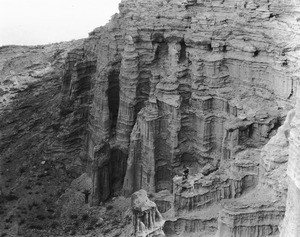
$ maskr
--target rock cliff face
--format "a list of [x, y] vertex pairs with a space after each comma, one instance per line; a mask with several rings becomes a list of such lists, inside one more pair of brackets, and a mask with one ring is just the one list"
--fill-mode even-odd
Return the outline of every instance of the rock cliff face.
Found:
[[291, 122], [291, 126], [289, 140], [290, 144], [289, 149], [289, 156], [287, 172], [289, 184], [288, 187], [288, 193], [285, 218], [282, 227], [280, 237], [286, 236], [288, 237], [297, 236], [300, 234], [299, 217], [299, 207], [298, 209], [299, 201], [299, 163], [298, 159], [299, 147], [299, 114], [300, 110], [299, 103], [300, 94], [298, 90], [297, 95], [297, 103], [296, 108], [293, 114], [293, 119]]
[[165, 236], [163, 231], [161, 230], [164, 225], [164, 221], [154, 202], [150, 201], [145, 190], [139, 190], [132, 195], [132, 204], [133, 220], [134, 232], [137, 237], [146, 237]]
[[[297, 88], [298, 42], [297, 4], [292, 2], [264, 1], [123, 1], [120, 5], [120, 11], [105, 28], [96, 29], [90, 36], [89, 43], [94, 42], [98, 57], [96, 85], [89, 130], [89, 157], [93, 162], [94, 188], [93, 195], [94, 203], [98, 203], [119, 192], [129, 195], [142, 188], [151, 193], [167, 190], [170, 194], [156, 201], [167, 220], [165, 226], [167, 235], [194, 235], [213, 236], [217, 231], [219, 236], [274, 236], [279, 234], [278, 225], [283, 219], [287, 186], [285, 180], [287, 157], [289, 125], [285, 125], [272, 140], [268, 142], [282, 124], [288, 111], [293, 107]], [[190, 167], [190, 187], [180, 188], [180, 180], [173, 177], [180, 174], [185, 164]]]
[[[97, 205], [114, 196], [123, 195], [128, 196], [142, 188], [151, 194], [166, 222], [164, 228], [165, 236], [179, 236], [258, 237], [279, 235], [279, 225], [285, 214], [285, 201], [289, 185], [287, 209], [282, 231], [296, 237], [299, 225], [289, 220], [297, 218], [297, 210], [291, 207], [298, 201], [297, 171], [297, 111], [288, 113], [294, 106], [299, 76], [299, 3], [295, 1], [213, 0], [156, 0], [152, 1], [138, 0], [124, 0], [119, 5], [120, 13], [115, 15], [106, 26], [95, 29], [80, 47], [73, 49], [68, 53], [62, 75], [62, 83], [56, 105], [60, 108], [56, 115], [59, 122], [52, 124], [56, 137], [48, 141], [45, 151], [46, 156], [55, 157], [65, 165], [68, 172], [72, 171], [77, 175], [85, 171], [92, 180], [91, 204]], [[189, 180], [185, 181], [180, 176], [184, 166], [188, 166], [190, 170]], [[287, 186], [286, 173], [287, 162], [289, 176], [292, 181]], [[62, 156], [63, 151], [69, 156]]]

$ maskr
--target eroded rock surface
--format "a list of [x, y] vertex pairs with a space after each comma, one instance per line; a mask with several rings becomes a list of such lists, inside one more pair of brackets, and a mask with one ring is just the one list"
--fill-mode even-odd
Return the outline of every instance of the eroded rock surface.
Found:
[[299, 102], [300, 94], [298, 90], [297, 95], [297, 102], [295, 110], [292, 115], [291, 122], [291, 127], [289, 137], [289, 155], [287, 172], [288, 178], [288, 189], [285, 218], [283, 222], [280, 237], [292, 237], [300, 235], [300, 231], [299, 218], [300, 216], [299, 209], [300, 192], [299, 177], [299, 126], [300, 100]]
[[[96, 114], [100, 119], [91, 121], [92, 144], [109, 144], [110, 150], [118, 149], [121, 156], [108, 158], [108, 151], [96, 157], [91, 149], [91, 159], [97, 162], [99, 174], [107, 173], [105, 180], [114, 188], [123, 179], [123, 194], [128, 195], [142, 188], [154, 194], [167, 189], [170, 193], [169, 201], [158, 200], [166, 218], [166, 234], [186, 236], [196, 235], [213, 236], [222, 227], [231, 236], [274, 236], [279, 234], [278, 226], [284, 215], [285, 200], [287, 188], [285, 177], [289, 127], [276, 136], [283, 144], [273, 139], [261, 155], [261, 149], [276, 132], [283, 122], [288, 111], [293, 107], [297, 85], [298, 55], [297, 50], [298, 24], [295, 20], [297, 5], [291, 2], [207, 1], [203, 2], [197, 1], [123, 1], [120, 5], [120, 15], [115, 17], [106, 29], [96, 30], [90, 35], [93, 39], [99, 37], [102, 41], [108, 38], [103, 36], [106, 30], [112, 42], [108, 50], [97, 44], [102, 55], [110, 54], [106, 56], [109, 62], [110, 55], [115, 54], [115, 61], [102, 67], [100, 76], [103, 86], [99, 87], [98, 99], [108, 110], [100, 115], [100, 108]], [[119, 80], [119, 94], [115, 93], [119, 105], [118, 116], [112, 116], [115, 112], [103, 92], [103, 88], [107, 88], [109, 94], [112, 79], [117, 73]], [[177, 190], [173, 177], [180, 174], [184, 165], [191, 167], [190, 179], [193, 187]], [[120, 177], [114, 177], [102, 169], [114, 171], [114, 164], [99, 165], [99, 161], [107, 159], [113, 163], [118, 158], [121, 165], [127, 159], [126, 173], [120, 172]], [[236, 221], [246, 218], [254, 220], [245, 225]], [[227, 215], [236, 220], [231, 224], [225, 220]], [[230, 209], [231, 204], [228, 199], [235, 200], [236, 208]], [[108, 120], [117, 126], [108, 127], [104, 125]], [[118, 189], [112, 188], [104, 193], [115, 193]], [[178, 230], [179, 221], [186, 226]], [[96, 188], [102, 186], [95, 184], [96, 201], [98, 198]], [[260, 193], [259, 197], [253, 198], [252, 193]], [[251, 199], [258, 200], [259, 204], [252, 203]], [[209, 210], [215, 210], [209, 215], [205, 215]], [[94, 124], [100, 129], [95, 133]], [[264, 195], [270, 191], [272, 196]], [[274, 157], [274, 153], [278, 154], [278, 158]], [[201, 228], [206, 225], [210, 228]]]
[[165, 236], [163, 231], [164, 221], [154, 202], [150, 201], [145, 190], [140, 190], [132, 194], [131, 200], [132, 199], [131, 207], [132, 205], [133, 219], [133, 224], [135, 236], [140, 237], [150, 237], [161, 236], [161, 237]]
[[40, 46], [6, 46], [0, 48], [0, 141], [0, 233], [4, 236], [14, 236], [18, 235], [29, 236], [32, 232], [49, 227], [55, 218], [56, 206], [55, 202], [75, 177], [80, 175], [85, 168], [78, 162], [79, 154], [77, 146], [71, 142], [73, 136], [67, 132], [68, 128], [68, 119], [60, 115], [62, 77], [67, 56], [69, 51], [82, 46], [83, 40], [70, 42]]
[[[143, 192], [150, 220], [156, 205], [166, 222], [164, 228], [165, 236], [216, 236], [249, 237], [278, 236], [280, 223], [286, 214], [282, 230], [283, 235], [297, 236], [299, 227], [289, 219], [297, 219], [297, 211], [291, 208], [297, 201], [297, 111], [288, 113], [295, 105], [299, 76], [299, 5], [298, 1], [202, 0], [124, 0], [119, 4], [120, 13], [115, 15], [106, 26], [95, 29], [80, 47], [72, 48], [65, 57], [65, 67], [56, 69], [61, 74], [60, 85], [55, 88], [56, 102], [48, 99], [48, 104], [55, 113], [48, 134], [42, 145], [44, 154], [42, 160], [55, 162], [60, 161], [66, 172], [77, 178], [84, 171], [90, 180], [90, 204], [96, 206], [118, 195], [130, 196], [140, 189], [147, 190], [154, 202], [148, 200]], [[3, 80], [4, 92], [0, 92], [1, 98], [10, 101], [13, 95], [6, 95], [6, 91], [17, 86], [21, 87], [27, 81], [23, 77], [16, 80], [11, 76], [10, 83]], [[7, 134], [21, 134], [14, 125], [10, 128], [8, 120], [1, 128], [4, 134], [3, 147], [13, 140]], [[153, 226], [136, 216], [134, 220], [136, 232], [150, 234]], [[45, 74], [48, 68], [34, 69], [34, 78], [48, 78]], [[181, 175], [184, 166], [191, 167], [187, 182], [183, 181]], [[292, 182], [288, 184], [286, 173], [287, 167]], [[288, 210], [284, 212], [288, 188]], [[24, 105], [24, 111], [31, 111]], [[140, 214], [147, 216], [142, 209]], [[1, 151], [9, 154], [8, 150]]]

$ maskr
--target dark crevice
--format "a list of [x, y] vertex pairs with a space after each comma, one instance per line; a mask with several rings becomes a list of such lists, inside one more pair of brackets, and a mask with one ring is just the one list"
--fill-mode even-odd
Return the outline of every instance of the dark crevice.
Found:
[[273, 128], [272, 127], [268, 133], [269, 138], [270, 137], [276, 134], [278, 129], [282, 124], [283, 123], [279, 120], [281, 119], [279, 119], [274, 123]]
[[212, 50], [213, 52], [213, 49], [211, 43], [209, 44], [207, 44], [207, 50], [211, 52]]
[[248, 136], [249, 138], [253, 137], [255, 129], [254, 128], [254, 124], [250, 124], [252, 125], [249, 125], [248, 130]]
[[219, 169], [219, 164], [217, 165], [214, 167], [213, 167], [210, 169], [204, 171], [201, 173], [205, 176], [207, 176], [213, 173]]
[[254, 137], [253, 136], [255, 132], [255, 124], [252, 123], [252, 124], [247, 125], [239, 127], [239, 133], [238, 140], [238, 144], [244, 144], [248, 142], [246, 141], [250, 141], [248, 140]]
[[110, 191], [111, 191], [109, 175], [110, 175], [109, 168], [109, 163], [107, 162], [98, 168], [98, 177], [97, 175], [98, 183], [99, 201], [99, 203], [106, 200], [110, 197]]
[[163, 64], [164, 60], [167, 58], [168, 52], [168, 45], [166, 41], [165, 40], [163, 33], [157, 32], [151, 36], [151, 37], [153, 48], [155, 49], [155, 53], [153, 63], [156, 64]]
[[286, 67], [287, 65], [288, 67], [288, 60], [286, 59], [282, 62], [282, 66]]
[[118, 149], [113, 149], [111, 150], [110, 159], [110, 163], [109, 161], [110, 166], [111, 178], [110, 180], [112, 189], [111, 190], [111, 194], [114, 195], [119, 195], [121, 191], [123, 184], [127, 168], [127, 156], [125, 153]]
[[119, 71], [115, 70], [114, 70], [112, 71], [111, 71], [108, 77], [108, 83], [109, 83], [107, 92], [108, 100], [109, 113], [110, 121], [110, 129], [112, 134], [114, 134], [116, 128], [118, 116], [119, 106], [120, 97], [119, 93], [120, 89], [119, 82]]
[[151, 40], [153, 44], [157, 43], [161, 43], [165, 42], [164, 36], [163, 33], [157, 32], [156, 32], [151, 36]]
[[293, 79], [292, 82], [292, 86], [291, 91], [288, 97], [288, 99], [292, 99], [290, 98], [292, 97], [294, 93], [293, 84]]
[[155, 54], [154, 63], [158, 63], [161, 59], [162, 60], [167, 57], [168, 53], [168, 46], [166, 42], [161, 42], [163, 43], [159, 43], [156, 49]]
[[[168, 183], [169, 188], [167, 188], [170, 192], [172, 189], [172, 185], [170, 181], [171, 179], [172, 181], [172, 171], [170, 167], [170, 165], [162, 165], [164, 166], [159, 166], [156, 168], [155, 175], [156, 184], [161, 183], [163, 182]], [[166, 188], [166, 184], [165, 183], [164, 188], [161, 188], [160, 185], [155, 185], [156, 189], [156, 192], [158, 192]]]
[[259, 55], [260, 51], [258, 50], [257, 50], [253, 53], [253, 57], [257, 57]]
[[279, 14], [277, 13], [271, 13], [269, 17], [269, 19], [272, 18], [278, 18], [279, 16]]
[[179, 63], [184, 63], [182, 62], [186, 61], [187, 57], [186, 53], [186, 49], [187, 47], [184, 41], [182, 40], [180, 43], [180, 48], [181, 46], [179, 58]]
[[128, 157], [125, 153], [118, 149], [111, 149], [111, 151], [107, 147], [105, 152], [109, 154], [109, 159], [98, 168], [98, 189], [99, 201], [105, 201], [111, 197], [120, 195], [122, 189], [127, 167], [127, 157]]

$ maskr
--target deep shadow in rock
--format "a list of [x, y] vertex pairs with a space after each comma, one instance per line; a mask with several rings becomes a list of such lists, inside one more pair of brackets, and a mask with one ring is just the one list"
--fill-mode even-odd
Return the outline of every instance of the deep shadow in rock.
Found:
[[120, 97], [119, 92], [120, 94], [119, 77], [119, 71], [114, 70], [112, 71], [111, 71], [108, 77], [108, 83], [109, 83], [107, 92], [108, 100], [109, 111], [111, 124], [110, 123], [111, 132], [114, 133], [116, 128], [118, 116], [119, 108]]

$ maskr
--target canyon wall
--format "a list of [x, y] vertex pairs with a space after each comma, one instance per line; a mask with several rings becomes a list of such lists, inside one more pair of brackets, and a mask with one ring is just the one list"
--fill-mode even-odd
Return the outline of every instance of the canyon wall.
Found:
[[[173, 186], [172, 179], [184, 164], [192, 164], [192, 173], [196, 173], [203, 168], [214, 170], [222, 163], [229, 163], [239, 153], [249, 148], [261, 148], [276, 131], [283, 121], [288, 110], [292, 108], [297, 77], [294, 73], [297, 67], [295, 50], [297, 46], [294, 42], [287, 46], [287, 39], [297, 37], [295, 15], [295, 7], [292, 3], [264, 2], [260, 3], [236, 1], [221, 2], [173, 1], [155, 1], [147, 4], [142, 1], [123, 1], [120, 5], [120, 14], [115, 16], [105, 28], [99, 28], [92, 32], [86, 44], [93, 48], [98, 58], [95, 79], [94, 95], [89, 120], [88, 150], [94, 169], [103, 169], [102, 176], [108, 170], [115, 170], [114, 163], [117, 160], [126, 166], [127, 160], [129, 167], [120, 166], [120, 177], [105, 177], [111, 188], [110, 192], [116, 192], [121, 188], [120, 181], [124, 179], [123, 192], [129, 194], [143, 187], [152, 192], [167, 189], [172, 192]], [[289, 27], [280, 27], [285, 23]], [[293, 25], [287, 24], [293, 20]]]
[[[299, 74], [299, 3], [295, 1], [256, 0], [123, 0], [119, 6], [120, 13], [113, 16], [107, 26], [96, 28], [80, 46], [72, 47], [64, 57], [66, 63], [53, 70], [61, 74], [49, 78], [55, 78], [55, 102], [45, 103], [44, 109], [53, 104], [54, 115], [45, 132], [42, 160], [61, 161], [64, 171], [74, 178], [84, 172], [92, 181], [90, 204], [98, 205], [118, 195], [129, 196], [141, 189], [146, 190], [165, 220], [164, 229], [165, 236], [186, 236], [251, 237], [278, 236], [281, 229], [282, 236], [297, 236], [299, 226], [290, 219], [297, 219], [297, 210], [293, 208], [296, 204], [299, 190], [297, 185], [297, 128], [298, 110], [289, 112], [295, 105]], [[182, 169], [189, 166], [189, 178], [183, 181]], [[10, 136], [4, 136], [3, 150]], [[285, 215], [285, 221], [279, 226]], [[287, 212], [285, 209], [287, 196]]]
[[[179, 235], [228, 236], [275, 236], [279, 234], [279, 225], [285, 213], [285, 202], [287, 187], [284, 175], [287, 163], [287, 146], [286, 137], [290, 130], [279, 133], [268, 143], [283, 123], [288, 111], [294, 107], [298, 76], [298, 45], [299, 33], [297, 3], [289, 1], [156, 1], [126, 0], [119, 5], [120, 14], [114, 16], [106, 27], [94, 30], [86, 44], [93, 48], [98, 56], [93, 100], [89, 120], [88, 151], [94, 183], [92, 203], [97, 204], [112, 196], [122, 194], [129, 195], [142, 188], [151, 193], [158, 193], [158, 207], [166, 219], [165, 232], [167, 236]], [[185, 186], [179, 176], [184, 166], [190, 167], [190, 183]], [[159, 193], [167, 190], [162, 199]], [[283, 156], [276, 153], [279, 149]], [[250, 220], [246, 225], [245, 218]]]
[[[112, 18], [109, 24], [94, 30], [86, 41], [84, 48], [95, 56], [89, 63], [96, 61], [93, 73], [93, 94], [89, 113], [86, 140], [87, 157], [93, 182], [92, 204], [98, 204], [113, 196], [122, 194], [127, 196], [142, 188], [157, 197], [158, 207], [166, 219], [165, 232], [167, 236], [179, 235], [228, 236], [275, 236], [279, 234], [279, 224], [284, 216], [287, 187], [285, 173], [287, 162], [289, 124], [284, 125], [274, 138], [277, 131], [294, 105], [298, 76], [298, 44], [299, 34], [297, 2], [287, 1], [158, 1], [126, 0], [119, 5], [120, 13]], [[190, 168], [189, 184], [184, 184], [180, 178], [181, 172], [186, 165]], [[159, 193], [164, 192], [163, 199]]]

